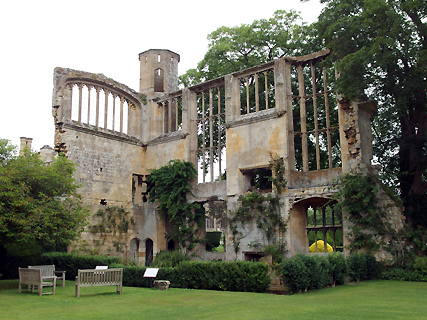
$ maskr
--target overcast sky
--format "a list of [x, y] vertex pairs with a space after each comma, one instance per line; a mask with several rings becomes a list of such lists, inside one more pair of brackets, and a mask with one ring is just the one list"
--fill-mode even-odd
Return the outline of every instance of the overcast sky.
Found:
[[138, 54], [149, 49], [168, 49], [180, 55], [179, 74], [196, 67], [207, 51], [207, 35], [222, 26], [232, 27], [260, 19], [268, 19], [279, 9], [300, 11], [304, 21], [309, 23], [316, 20], [322, 8], [319, 0], [312, 0], [303, 4], [299, 0], [265, 1], [234, 1], [230, 0], [202, 1], [185, 0], [177, 1], [161, 0], [146, 1], [74, 0], [70, 1], [28, 0], [6, 0], [0, 2], [0, 27], [1, 33], [0, 70], [0, 138], [11, 140], [13, 144], [19, 145], [19, 137], [33, 138], [33, 150], [37, 151], [45, 145], [53, 146], [54, 126], [51, 111], [53, 83], [53, 71], [55, 67], [63, 67], [95, 73], [101, 73], [136, 90], [139, 86], [139, 67]]

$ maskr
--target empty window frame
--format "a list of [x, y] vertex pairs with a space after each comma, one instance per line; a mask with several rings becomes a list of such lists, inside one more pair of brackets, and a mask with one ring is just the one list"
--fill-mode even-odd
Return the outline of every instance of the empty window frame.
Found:
[[[307, 225], [306, 229], [308, 238], [310, 252], [327, 252], [331, 250], [341, 252], [343, 251], [343, 241], [342, 212], [333, 210], [333, 206], [326, 205], [315, 207], [309, 206], [306, 212], [306, 217]], [[324, 240], [326, 238], [326, 246]]]
[[159, 107], [163, 108], [163, 132], [168, 133], [180, 130], [182, 129], [182, 96], [179, 96], [159, 103], [158, 104]]
[[218, 87], [216, 88], [211, 88], [206, 91], [197, 93], [198, 113], [198, 147], [197, 151], [198, 159], [198, 167], [199, 183], [210, 182], [217, 180], [225, 180], [225, 154], [226, 150], [225, 143], [225, 136], [226, 132], [225, 123], [225, 102], [224, 87]]
[[316, 65], [312, 61], [305, 65], [298, 65], [293, 68], [291, 78], [293, 98], [293, 115], [295, 159], [296, 169], [302, 171], [329, 169], [341, 166], [341, 152], [339, 136], [338, 109], [335, 96], [329, 83], [332, 83], [334, 79], [334, 74], [333, 70], [316, 68]]
[[274, 69], [269, 69], [264, 71], [240, 78], [240, 82], [241, 94], [240, 98], [241, 104], [241, 114], [248, 114], [275, 107], [275, 97], [274, 74]]

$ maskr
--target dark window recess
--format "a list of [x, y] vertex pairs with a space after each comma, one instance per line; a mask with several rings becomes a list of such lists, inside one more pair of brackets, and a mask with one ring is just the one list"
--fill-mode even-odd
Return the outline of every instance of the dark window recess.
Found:
[[151, 188], [151, 184], [150, 183], [146, 181], [147, 176], [137, 174], [133, 174], [132, 177], [132, 203], [136, 204], [140, 204], [144, 203], [148, 201], [148, 194]]
[[154, 92], [163, 92], [164, 90], [164, 71], [161, 69], [156, 69], [154, 72]]
[[251, 187], [261, 190], [271, 190], [272, 188], [272, 182], [271, 180], [272, 176], [272, 172], [270, 169], [264, 168], [260, 168], [258, 169], [254, 169], [250, 171], [251, 173]]

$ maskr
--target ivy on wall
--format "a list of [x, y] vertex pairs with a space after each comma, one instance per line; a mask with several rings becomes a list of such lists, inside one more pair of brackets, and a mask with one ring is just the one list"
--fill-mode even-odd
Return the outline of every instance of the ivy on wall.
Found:
[[404, 254], [403, 241], [399, 230], [395, 230], [389, 220], [387, 209], [381, 206], [378, 200], [378, 193], [382, 186], [374, 174], [367, 172], [366, 174], [356, 173], [351, 173], [344, 175], [340, 181], [338, 192], [332, 197], [337, 201], [335, 208], [345, 213], [346, 219], [349, 223], [348, 226], [349, 230], [347, 233], [351, 241], [347, 248], [352, 252], [360, 250], [364, 250], [368, 252], [375, 252], [379, 250], [384, 250], [392, 254], [396, 259], [400, 259]]
[[257, 241], [251, 245], [255, 248], [260, 248], [266, 254], [271, 254], [274, 260], [280, 261], [284, 252], [286, 251], [286, 244], [282, 238], [287, 229], [287, 223], [282, 219], [280, 208], [281, 208], [280, 199], [281, 190], [286, 187], [286, 182], [284, 178], [285, 168], [283, 159], [279, 157], [272, 157], [269, 163], [269, 167], [273, 175], [269, 178], [274, 187], [271, 193], [264, 193], [257, 190], [250, 191], [243, 195], [239, 196], [240, 206], [235, 212], [230, 213], [229, 226], [231, 233], [231, 238], [236, 256], [240, 249], [240, 244], [241, 240], [244, 236], [241, 230], [245, 228], [246, 225], [254, 223], [263, 235], [266, 242]]
[[99, 223], [95, 224], [90, 227], [90, 232], [99, 235], [100, 240], [94, 242], [99, 246], [105, 244], [108, 237], [111, 237], [111, 241], [117, 252], [122, 252], [127, 245], [128, 241], [126, 235], [131, 227], [135, 225], [134, 219], [127, 210], [121, 207], [113, 206], [108, 206], [104, 209], [99, 209], [94, 215], [95, 218], [102, 219]]
[[197, 172], [192, 162], [177, 160], [170, 160], [167, 165], [155, 170], [151, 170], [150, 176], [147, 178], [147, 182], [152, 186], [149, 192], [149, 202], [157, 202], [159, 212], [162, 219], [171, 222], [173, 228], [173, 232], [169, 239], [178, 241], [180, 248], [190, 252], [200, 240], [197, 236], [205, 222], [205, 213], [203, 208], [197, 203], [191, 203], [187, 201], [188, 195], [193, 196], [192, 190], [191, 181], [197, 177]]

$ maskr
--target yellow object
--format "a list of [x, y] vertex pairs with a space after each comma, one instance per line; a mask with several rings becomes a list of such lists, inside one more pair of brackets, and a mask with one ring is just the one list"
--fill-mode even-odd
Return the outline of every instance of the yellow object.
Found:
[[[318, 240], [317, 243], [317, 252], [324, 252], [324, 241], [322, 240]], [[316, 243], [313, 243], [309, 248], [309, 252], [316, 252]], [[327, 242], [327, 252], [333, 252], [333, 248]]]

